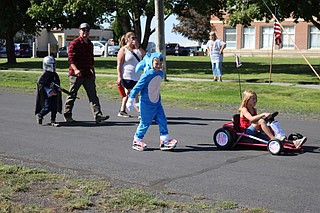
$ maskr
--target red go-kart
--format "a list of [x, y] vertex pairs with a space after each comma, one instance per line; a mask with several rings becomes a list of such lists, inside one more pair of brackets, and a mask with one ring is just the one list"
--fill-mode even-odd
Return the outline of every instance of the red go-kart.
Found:
[[[303, 138], [302, 134], [296, 133], [291, 134], [283, 140], [280, 140], [275, 138], [271, 140], [267, 141], [252, 135], [245, 134], [244, 129], [240, 128], [240, 115], [236, 113], [233, 117], [232, 121], [225, 124], [220, 129], [216, 130], [213, 136], [213, 140], [216, 146], [220, 149], [224, 150], [233, 148], [237, 145], [256, 146], [263, 147], [267, 147], [268, 151], [273, 155], [279, 155], [282, 151], [286, 150], [297, 151], [301, 150], [302, 145], [296, 148], [292, 142], [294, 140]], [[276, 115], [278, 115], [278, 111], [269, 116], [266, 120], [273, 120]]]

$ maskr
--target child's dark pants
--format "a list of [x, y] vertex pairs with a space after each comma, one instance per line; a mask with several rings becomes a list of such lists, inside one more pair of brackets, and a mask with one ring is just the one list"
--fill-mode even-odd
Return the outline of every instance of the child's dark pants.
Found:
[[46, 96], [44, 101], [44, 105], [42, 109], [41, 110], [38, 115], [41, 117], [44, 117], [46, 115], [51, 111], [51, 121], [55, 121], [57, 112], [57, 96], [53, 96], [49, 98], [49, 97]]

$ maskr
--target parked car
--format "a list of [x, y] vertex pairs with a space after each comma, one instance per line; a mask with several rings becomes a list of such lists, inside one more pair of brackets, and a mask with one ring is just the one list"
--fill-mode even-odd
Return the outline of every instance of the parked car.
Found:
[[14, 44], [15, 48], [15, 53], [16, 57], [31, 57], [32, 55], [32, 50], [31, 46], [27, 43], [16, 43]]
[[185, 56], [189, 56], [190, 54], [190, 48], [181, 46], [177, 43], [168, 43], [170, 44], [166, 44], [166, 55], [174, 55]]
[[120, 46], [115, 44], [113, 40], [114, 39], [109, 39], [109, 42], [105, 41], [99, 41], [104, 45], [108, 45], [108, 56], [117, 56], [118, 53], [120, 49]]
[[0, 58], [6, 58], [7, 56], [6, 51], [6, 47], [5, 46], [1, 46], [0, 49]]
[[67, 47], [61, 47], [58, 49], [58, 53], [59, 57], [68, 57], [68, 51]]
[[[31, 57], [32, 55], [32, 50], [29, 44], [25, 43], [14, 43], [15, 53], [16, 57]], [[0, 46], [0, 57], [7, 57], [7, 55], [6, 46], [2, 46], [1, 48]]]
[[105, 45], [100, 41], [92, 41], [93, 45], [93, 48], [94, 56], [103, 56], [104, 54], [105, 49]]
[[116, 45], [108, 45], [108, 55], [111, 56], [117, 56], [118, 53], [120, 49], [120, 46]]
[[200, 46], [193, 46], [195, 47], [190, 47], [190, 56], [198, 56], [201, 51], [202, 51]]
[[[107, 45], [107, 41], [92, 41], [94, 48], [94, 56], [103, 56], [105, 51], [105, 45]], [[108, 44], [108, 56], [117, 56], [118, 53], [120, 49], [120, 46], [116, 45], [114, 45]]]

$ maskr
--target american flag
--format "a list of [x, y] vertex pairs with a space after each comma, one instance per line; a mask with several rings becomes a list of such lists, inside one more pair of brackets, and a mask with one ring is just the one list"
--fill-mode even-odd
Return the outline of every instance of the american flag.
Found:
[[279, 23], [275, 20], [274, 25], [274, 31], [275, 41], [276, 45], [280, 45], [282, 42], [282, 37], [281, 39], [282, 35], [281, 28]]

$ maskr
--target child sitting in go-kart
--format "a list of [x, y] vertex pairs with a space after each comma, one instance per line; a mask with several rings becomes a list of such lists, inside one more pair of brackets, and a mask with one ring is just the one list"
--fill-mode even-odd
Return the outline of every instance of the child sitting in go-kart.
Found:
[[[240, 128], [243, 129], [245, 134], [252, 135], [261, 138], [265, 140], [270, 140], [276, 138], [282, 141], [285, 137], [283, 131], [277, 122], [271, 123], [272, 122], [267, 122], [265, 118], [270, 117], [271, 113], [264, 112], [258, 115], [255, 107], [257, 102], [257, 97], [256, 93], [252, 90], [246, 90], [243, 94], [241, 104], [239, 108], [240, 116]], [[302, 138], [294, 140], [292, 142], [296, 148], [300, 147], [305, 143], [307, 139], [306, 137], [302, 137]], [[278, 131], [273, 131], [274, 128]], [[273, 129], [270, 127], [272, 125]]]

